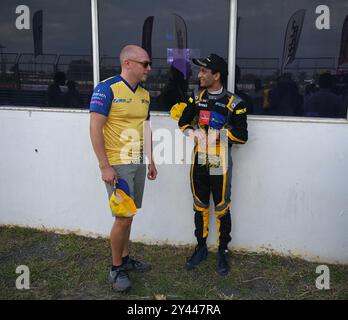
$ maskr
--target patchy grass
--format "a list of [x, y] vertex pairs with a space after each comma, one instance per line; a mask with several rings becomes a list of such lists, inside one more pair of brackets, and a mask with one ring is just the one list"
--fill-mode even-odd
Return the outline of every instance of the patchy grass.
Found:
[[[94, 239], [73, 235], [62, 235], [25, 228], [1, 226], [0, 231], [0, 299], [135, 299], [144, 300], [160, 298], [173, 299], [223, 299], [227, 300], [252, 299], [348, 299], [348, 266], [328, 265], [330, 272], [330, 290], [318, 290], [315, 285], [315, 280], [319, 275], [315, 273], [318, 263], [311, 263], [298, 259], [286, 258], [274, 255], [232, 252], [231, 271], [227, 276], [221, 277], [215, 272], [216, 260], [216, 253], [210, 252], [207, 260], [194, 271], [187, 272], [183, 267], [187, 257], [191, 254], [193, 248], [189, 246], [162, 246], [131, 243], [131, 252], [137, 258], [146, 260], [152, 264], [152, 270], [145, 274], [130, 273], [133, 288], [127, 295], [113, 292], [107, 278], [111, 258], [109, 240], [101, 238]], [[18, 265], [27, 265], [30, 270], [30, 290], [18, 290], [15, 286], [16, 278], [20, 275], [15, 272]]]

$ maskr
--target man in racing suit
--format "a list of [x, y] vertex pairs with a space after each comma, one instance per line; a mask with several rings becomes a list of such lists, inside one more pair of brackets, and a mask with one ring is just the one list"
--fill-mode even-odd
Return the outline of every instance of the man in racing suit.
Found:
[[246, 107], [242, 99], [226, 90], [223, 84], [227, 80], [228, 66], [224, 59], [215, 54], [210, 54], [206, 59], [193, 59], [193, 63], [201, 67], [198, 76], [202, 90], [199, 95], [190, 98], [179, 120], [179, 127], [184, 133], [195, 141], [195, 146], [193, 154], [193, 163], [191, 167], [190, 179], [193, 198], [195, 233], [198, 243], [192, 256], [186, 261], [186, 268], [189, 270], [194, 268], [207, 257], [208, 252], [206, 244], [208, 233], [209, 211], [210, 194], [212, 194], [215, 207], [215, 215], [217, 220], [218, 248], [218, 257], [217, 272], [221, 275], [225, 275], [229, 272], [228, 255], [228, 244], [231, 239], [231, 219], [230, 210], [231, 178], [232, 170], [231, 147], [233, 143], [244, 144], [248, 139], [247, 124], [247, 112]]

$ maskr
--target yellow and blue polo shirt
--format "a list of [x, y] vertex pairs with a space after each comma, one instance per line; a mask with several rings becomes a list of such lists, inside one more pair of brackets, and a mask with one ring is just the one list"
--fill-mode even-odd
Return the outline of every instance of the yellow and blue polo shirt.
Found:
[[144, 121], [149, 119], [149, 109], [150, 99], [149, 92], [140, 85], [133, 89], [129, 83], [119, 75], [117, 75], [99, 83], [94, 90], [90, 104], [90, 112], [96, 112], [105, 116], [107, 120], [103, 130], [106, 154], [110, 165], [117, 165], [124, 164], [137, 163], [142, 162], [144, 138]]

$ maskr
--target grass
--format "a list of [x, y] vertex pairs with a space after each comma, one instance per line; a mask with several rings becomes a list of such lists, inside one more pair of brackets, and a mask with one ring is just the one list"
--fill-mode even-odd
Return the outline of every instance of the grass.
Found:
[[[217, 253], [211, 252], [207, 260], [194, 271], [187, 272], [183, 267], [193, 248], [189, 246], [149, 245], [138, 243], [131, 243], [131, 252], [137, 258], [146, 260], [152, 264], [152, 270], [145, 274], [130, 274], [133, 287], [129, 293], [123, 294], [113, 292], [107, 278], [110, 262], [110, 249], [109, 240], [104, 238], [92, 239], [71, 234], [64, 235], [24, 228], [0, 226], [0, 299], [119, 299], [134, 299], [138, 300], [161, 299], [173, 300], [198, 299], [207, 300], [218, 299], [229, 300], [252, 299], [327, 299], [348, 300], [348, 266], [338, 265], [328, 265], [330, 272], [330, 290], [318, 290], [315, 285], [315, 280], [320, 275], [315, 272], [318, 264], [296, 259], [267, 254], [232, 252], [231, 271], [226, 277], [220, 277], [215, 270]], [[18, 275], [15, 268], [20, 265], [27, 265], [30, 271], [30, 290], [17, 290], [15, 284]]]

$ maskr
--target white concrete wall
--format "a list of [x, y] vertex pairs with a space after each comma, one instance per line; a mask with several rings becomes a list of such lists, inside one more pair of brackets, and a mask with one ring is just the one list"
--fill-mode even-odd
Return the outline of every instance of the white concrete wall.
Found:
[[[348, 172], [347, 168], [348, 150], [348, 122], [344, 120], [325, 120], [266, 118], [249, 117], [249, 141], [245, 146], [233, 146], [232, 211], [232, 248], [254, 251], [272, 250], [276, 253], [299, 256], [308, 260], [327, 262], [348, 263]], [[89, 115], [87, 111], [77, 112], [57, 110], [21, 109], [13, 110], [2, 108], [0, 112], [0, 224], [10, 224], [74, 232], [84, 234], [108, 236], [113, 219], [109, 213], [105, 188], [101, 181], [96, 159], [91, 147], [89, 137]], [[150, 243], [194, 244], [192, 202], [189, 184], [189, 165], [160, 165], [158, 178], [156, 182], [147, 181], [142, 209], [133, 222], [132, 240]], [[162, 127], [174, 132], [177, 123], [167, 117], [152, 114], [152, 126], [154, 130]], [[216, 240], [215, 219], [211, 216], [209, 243], [214, 246]]]

